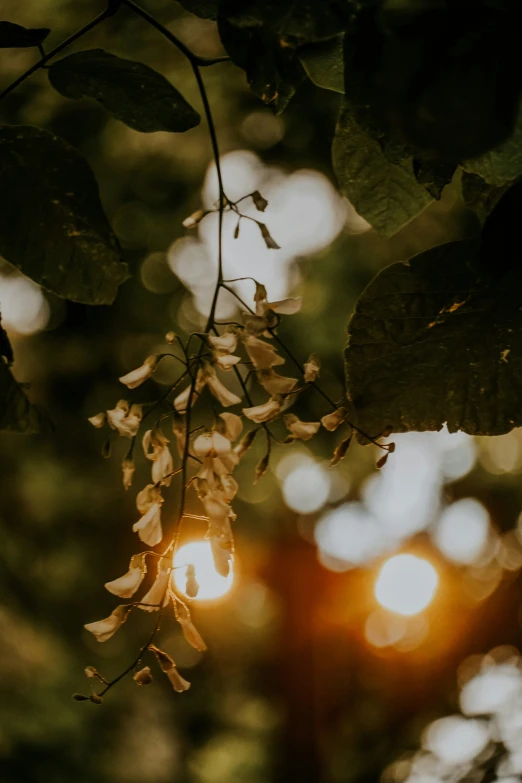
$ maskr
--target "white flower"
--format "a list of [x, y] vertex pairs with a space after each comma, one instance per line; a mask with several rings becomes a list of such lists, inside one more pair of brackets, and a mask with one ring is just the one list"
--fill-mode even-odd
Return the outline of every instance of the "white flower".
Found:
[[199, 209], [183, 220], [182, 225], [186, 228], [191, 229], [196, 227], [201, 220], [208, 212]]
[[245, 328], [246, 333], [252, 335], [256, 336], [264, 334], [268, 328], [276, 327], [277, 323], [277, 317], [273, 314], [268, 313], [265, 315], [258, 315], [251, 313], [242, 312], [241, 315], [242, 322]]
[[137, 404], [130, 406], [126, 400], [120, 400], [117, 404], [114, 409], [107, 410], [107, 420], [111, 428], [117, 431], [119, 435], [131, 438], [137, 434], [142, 417], [142, 406]]
[[103, 642], [111, 638], [125, 621], [130, 608], [124, 605], [119, 605], [107, 618], [94, 622], [83, 625], [85, 629], [92, 633], [99, 642]]
[[163, 498], [161, 494], [161, 490], [153, 484], [148, 484], [138, 494], [136, 498], [136, 505], [139, 512], [144, 513], [150, 509], [155, 504], [161, 505], [163, 502]]
[[226, 453], [232, 451], [231, 442], [225, 436], [216, 431], [212, 431], [203, 433], [197, 437], [193, 444], [193, 450], [195, 455], [199, 457], [215, 457]]
[[182, 456], [183, 458], [186, 444], [186, 428], [183, 422], [179, 416], [175, 412], [172, 426], [173, 432], [175, 436], [177, 447], [178, 453], [181, 458]]
[[303, 422], [295, 414], [288, 414], [283, 417], [288, 429], [296, 439], [304, 440], [308, 440], [315, 434], [316, 434], [320, 427], [320, 422]]
[[238, 484], [236, 480], [230, 475], [220, 475], [219, 482], [222, 492], [224, 498], [227, 502], [231, 502], [237, 493], [238, 489]]
[[168, 447], [168, 440], [160, 429], [156, 428], [153, 430], [148, 430], [144, 435], [142, 443], [144, 452], [146, 457], [153, 462], [152, 469], [152, 481], [156, 484], [161, 483], [167, 486], [171, 484], [173, 469], [173, 461], [172, 456]]
[[265, 286], [256, 282], [256, 291], [254, 296], [256, 315], [263, 316], [270, 310], [277, 313], [287, 315], [294, 314], [300, 310], [302, 303], [302, 297], [293, 298], [291, 297], [273, 302], [267, 302], [267, 292]]
[[154, 652], [160, 664], [162, 670], [167, 676], [176, 692], [184, 692], [190, 688], [190, 683], [183, 678], [179, 673], [174, 662], [170, 656], [152, 644], [147, 648], [153, 652]]
[[335, 431], [344, 420], [347, 412], [344, 407], [341, 407], [326, 415], [321, 418], [321, 423], [327, 430], [331, 431]]
[[241, 417], [236, 414], [228, 412], [224, 412], [219, 414], [224, 423], [225, 427], [221, 430], [223, 435], [231, 442], [235, 441], [241, 433], [243, 428], [243, 424], [241, 420]]
[[136, 499], [136, 503], [138, 510], [142, 515], [141, 519], [136, 522], [132, 528], [134, 532], [138, 532], [141, 540], [149, 546], [155, 546], [160, 542], [163, 536], [161, 521], [161, 507], [163, 500], [159, 488], [153, 484], [149, 484], [138, 495]]
[[133, 389], [139, 386], [152, 375], [159, 360], [159, 356], [154, 355], [148, 357], [142, 365], [129, 373], [119, 378], [119, 381], [130, 389]]
[[129, 566], [128, 572], [119, 578], [105, 584], [105, 588], [110, 592], [122, 598], [130, 598], [138, 589], [146, 573], [145, 555], [141, 554], [132, 556]]
[[228, 331], [219, 336], [207, 335], [208, 342], [216, 353], [231, 354], [236, 350], [237, 344], [237, 336], [235, 332]]
[[320, 361], [316, 354], [311, 354], [308, 359], [308, 360], [304, 365], [304, 380], [308, 383], [312, 383], [316, 381], [319, 376], [320, 365]]
[[150, 612], [159, 610], [160, 605], [167, 605], [169, 598], [169, 593], [168, 589], [171, 572], [171, 566], [167, 557], [160, 557], [158, 563], [158, 567], [156, 579], [147, 593], [141, 600], [140, 604], [140, 608], [144, 611]]
[[256, 369], [269, 369], [275, 366], [281, 365], [285, 363], [284, 358], [279, 355], [273, 345], [252, 335], [245, 332], [243, 336], [243, 341], [248, 355], [253, 364]]
[[301, 309], [302, 303], [302, 297], [290, 297], [285, 299], [274, 302], [266, 302], [266, 310], [271, 310], [279, 314], [290, 315], [297, 313]]
[[104, 426], [106, 422], [106, 415], [104, 412], [100, 412], [100, 413], [88, 418], [89, 423], [96, 428], [100, 428]]
[[224, 498], [221, 492], [217, 491], [213, 491], [202, 498], [203, 505], [211, 523], [219, 527], [227, 527], [231, 519], [235, 519], [235, 516], [230, 506]]
[[276, 395], [290, 393], [297, 383], [297, 379], [281, 376], [272, 369], [268, 369], [266, 370], [257, 370], [257, 377], [260, 384], [272, 395]]
[[132, 529], [134, 532], [138, 532], [140, 540], [149, 546], [156, 546], [163, 539], [163, 533], [161, 523], [161, 509], [160, 504], [153, 504], [133, 526]]
[[205, 381], [213, 395], [217, 398], [220, 403], [225, 407], [241, 403], [241, 398], [239, 397], [228, 389], [223, 384], [218, 378], [215, 372], [208, 364], [205, 370]]
[[257, 423], [261, 423], [269, 421], [279, 414], [281, 410], [282, 404], [281, 400], [277, 397], [273, 397], [266, 402], [266, 403], [256, 406], [248, 408], [243, 408], [243, 414], [249, 419]]
[[216, 570], [222, 577], [227, 577], [229, 573], [233, 550], [230, 542], [216, 536], [208, 536], [211, 545], [211, 549]]
[[168, 670], [164, 670], [164, 672], [172, 684], [173, 688], [176, 692], [182, 692], [186, 691], [191, 687], [191, 683], [184, 679], [179, 673], [178, 668], [174, 666]]
[[176, 617], [182, 629], [185, 638], [188, 643], [198, 651], [203, 651], [207, 649], [207, 646], [200, 634], [197, 630], [192, 621], [189, 609], [183, 602], [176, 598], [174, 602], [174, 609]]
[[126, 490], [130, 488], [135, 470], [135, 465], [132, 459], [125, 458], [122, 462], [123, 481], [123, 485]]
[[203, 371], [199, 369], [194, 384], [194, 390], [191, 397], [191, 384], [184, 389], [173, 401], [173, 406], [178, 413], [186, 413], [190, 397], [192, 406], [195, 403], [199, 395], [204, 387], [206, 382]]
[[241, 360], [239, 356], [234, 355], [230, 354], [222, 354], [224, 355], [219, 355], [215, 358], [215, 362], [219, 368], [225, 371], [230, 371]]
[[138, 404], [134, 404], [129, 407], [129, 403], [124, 400], [120, 400], [114, 409], [107, 410], [107, 420], [111, 428], [117, 431], [119, 435], [131, 438], [135, 436], [138, 432], [142, 417], [142, 406]]

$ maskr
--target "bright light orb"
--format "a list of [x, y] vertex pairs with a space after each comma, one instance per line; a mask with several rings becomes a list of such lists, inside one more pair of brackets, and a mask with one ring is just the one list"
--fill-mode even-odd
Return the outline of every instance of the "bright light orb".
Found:
[[428, 561], [410, 554], [399, 554], [388, 559], [382, 566], [375, 584], [374, 593], [379, 604], [385, 608], [405, 616], [413, 616], [424, 610], [432, 601], [438, 585], [438, 575], [435, 569]]
[[213, 559], [210, 542], [205, 540], [188, 543], [180, 547], [176, 552], [173, 563], [174, 567], [174, 579], [176, 587], [180, 592], [185, 593], [186, 589], [186, 565], [194, 564], [196, 574], [196, 578], [199, 585], [199, 591], [196, 600], [214, 600], [222, 597], [231, 589], [234, 578], [232, 563], [228, 577], [221, 576], [216, 570]]

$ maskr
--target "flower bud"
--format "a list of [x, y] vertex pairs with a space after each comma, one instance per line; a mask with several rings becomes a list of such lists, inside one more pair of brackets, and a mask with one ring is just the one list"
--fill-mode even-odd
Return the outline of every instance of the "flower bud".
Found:
[[145, 666], [140, 670], [133, 675], [133, 679], [139, 686], [151, 684], [152, 680], [152, 676], [151, 671], [149, 666]]

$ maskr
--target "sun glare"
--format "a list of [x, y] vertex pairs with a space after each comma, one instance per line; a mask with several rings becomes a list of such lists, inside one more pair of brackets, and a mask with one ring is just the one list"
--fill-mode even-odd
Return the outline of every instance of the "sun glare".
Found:
[[223, 597], [231, 588], [234, 577], [232, 566], [228, 577], [221, 576], [215, 569], [210, 542], [205, 540], [185, 544], [177, 550], [174, 560], [174, 579], [177, 589], [184, 594], [186, 589], [186, 565], [194, 564], [199, 590], [197, 600], [211, 600]]
[[438, 575], [435, 569], [428, 561], [410, 554], [399, 554], [388, 559], [381, 568], [375, 584], [374, 593], [377, 601], [384, 608], [405, 616], [410, 616], [420, 613], [429, 605], [433, 598], [438, 585]]

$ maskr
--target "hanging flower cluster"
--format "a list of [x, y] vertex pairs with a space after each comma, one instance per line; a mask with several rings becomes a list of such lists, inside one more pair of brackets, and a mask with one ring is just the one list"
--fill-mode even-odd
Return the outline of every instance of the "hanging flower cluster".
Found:
[[[138, 686], [148, 684], [152, 678], [150, 667], [140, 667], [144, 653], [152, 652], [177, 692], [188, 690], [189, 683], [180, 675], [172, 658], [154, 644], [161, 616], [169, 605], [188, 643], [199, 651], [207, 648], [192, 620], [188, 603], [199, 594], [198, 576], [193, 563], [185, 564], [186, 584], [184, 594], [180, 596], [173, 578], [173, 563], [184, 519], [196, 516], [186, 511], [186, 495], [192, 490], [198, 498], [202, 513], [195, 518], [205, 521], [216, 572], [225, 577], [229, 574], [234, 554], [233, 528], [236, 518], [232, 504], [239, 488], [233, 473], [260, 431], [265, 433], [266, 451], [254, 470], [254, 482], [260, 480], [270, 465], [272, 442], [288, 444], [297, 440], [308, 441], [322, 428], [332, 433], [342, 427], [346, 430], [334, 451], [330, 464], [337, 464], [347, 453], [354, 427], [347, 420], [348, 410], [332, 401], [317, 386], [321, 368], [319, 359], [313, 353], [302, 366], [292, 357], [298, 378], [281, 372], [286, 360], [278, 348], [288, 352], [276, 333], [281, 316], [297, 314], [302, 304], [299, 297], [270, 302], [265, 286], [254, 280], [255, 288], [252, 308], [243, 302], [220, 271], [215, 300], [222, 288], [234, 294], [242, 307], [241, 321], [220, 330], [214, 321], [214, 307], [204, 333], [193, 333], [185, 343], [173, 331], [166, 334], [166, 342], [179, 352], [148, 356], [142, 364], [119, 379], [131, 391], [150, 379], [162, 358], [173, 355], [184, 369], [171, 390], [156, 403], [144, 407], [121, 399], [114, 408], [90, 417], [89, 421], [96, 429], [108, 425], [115, 435], [132, 440], [121, 465], [125, 490], [132, 485], [135, 469], [134, 448], [144, 421], [156, 413], [157, 419], [142, 433], [141, 442], [144, 458], [151, 463], [150, 481], [136, 494], [137, 517], [132, 528], [146, 547], [163, 547], [161, 552], [146, 550], [132, 556], [127, 573], [105, 584], [106, 589], [120, 599], [131, 599], [130, 603], [118, 605], [108, 617], [84, 626], [101, 643], [112, 637], [134, 609], [159, 614], [155, 628], [127, 673], [131, 673]], [[332, 409], [315, 421], [303, 421], [289, 411], [298, 396], [311, 386], [316, 387]], [[162, 521], [164, 494], [178, 474], [181, 478], [178, 515], [173, 529], [165, 531]], [[99, 703], [104, 693], [123, 676], [109, 682], [89, 666], [89, 680], [103, 682], [104, 688], [88, 697], [76, 696]], [[193, 407], [206, 397], [209, 403], [201, 409], [208, 414], [214, 410], [212, 423], [193, 427]], [[147, 576], [147, 564], [155, 577], [139, 600], [134, 599]], [[200, 221], [208, 212], [198, 212], [185, 221], [188, 228]], [[250, 196], [262, 212], [267, 203], [257, 191]], [[271, 427], [276, 421], [286, 429], [282, 439], [276, 438]], [[387, 457], [394, 444], [381, 445]], [[107, 456], [110, 452], [110, 438], [102, 452]], [[225, 379], [236, 377], [235, 388]], [[189, 351], [196, 339], [200, 345]], [[215, 411], [216, 402], [225, 410]], [[169, 442], [174, 437], [174, 453]]]

